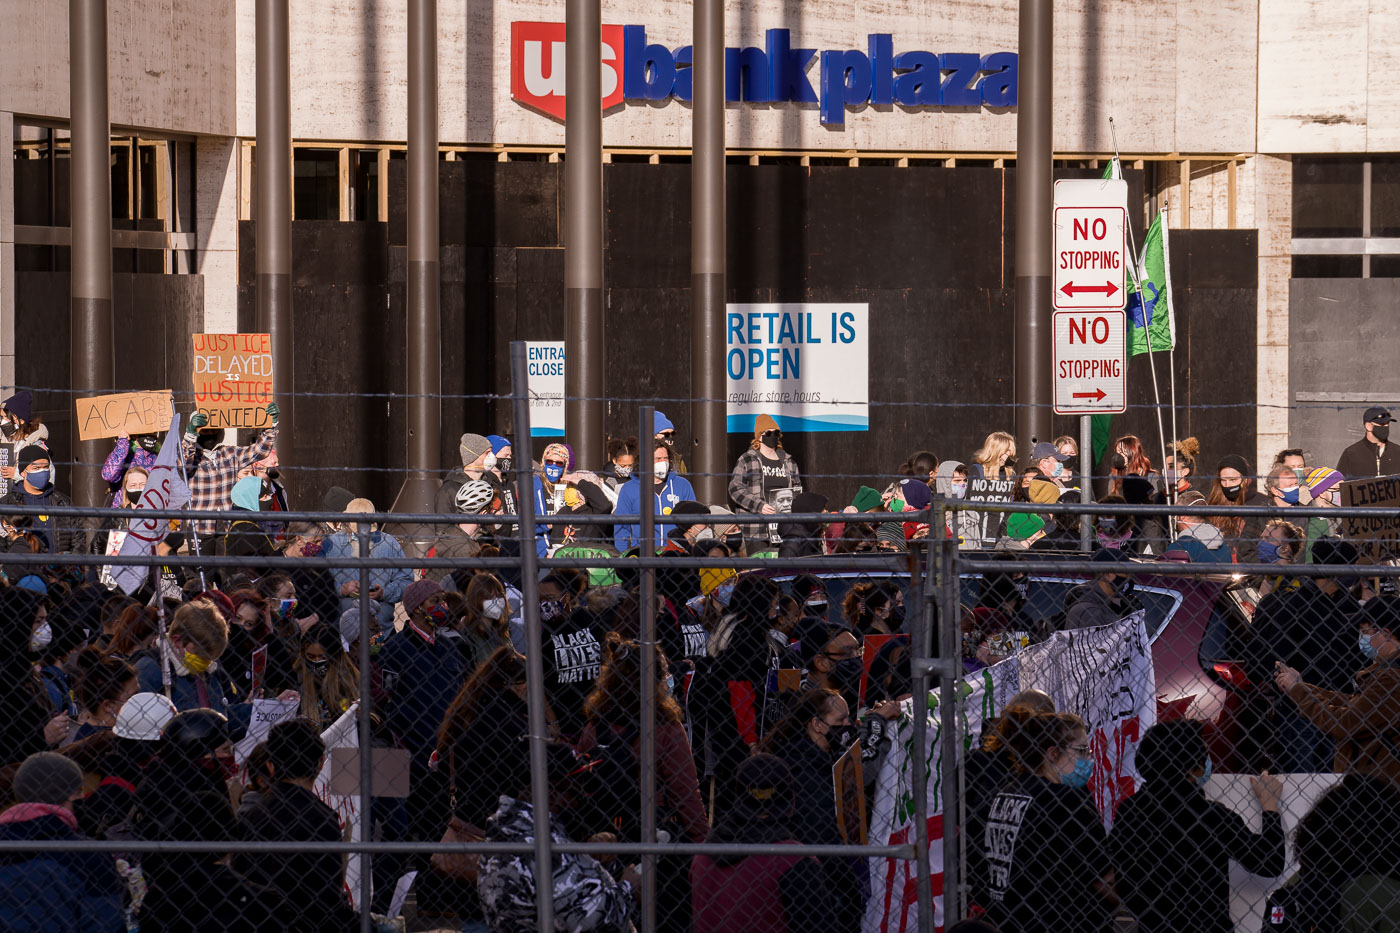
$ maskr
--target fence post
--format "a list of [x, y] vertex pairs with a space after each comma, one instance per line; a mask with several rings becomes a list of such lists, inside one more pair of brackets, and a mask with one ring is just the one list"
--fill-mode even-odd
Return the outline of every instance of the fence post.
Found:
[[920, 612], [911, 631], [911, 712], [913, 719], [911, 760], [916, 763], [912, 769], [914, 817], [914, 844], [916, 864], [918, 929], [923, 933], [930, 933], [934, 930], [927, 820], [928, 814], [927, 791], [928, 772], [917, 764], [924, 759], [927, 742], [929, 651], [930, 636], [937, 618], [935, 599], [938, 592], [934, 585], [941, 572], [933, 563], [940, 557], [935, 551], [935, 542], [946, 526], [947, 512], [944, 499], [940, 496], [935, 500], [924, 559], [924, 573], [921, 582]]
[[[655, 569], [647, 565], [641, 569], [639, 604], [642, 651], [640, 675], [641, 679], [640, 770], [641, 842], [656, 842], [655, 732], [656, 724], [656, 626]], [[653, 422], [655, 413], [652, 406], [644, 405], [640, 407], [638, 435], [640, 439], [637, 468], [640, 488], [639, 496], [641, 555], [655, 555], [654, 462]], [[642, 933], [654, 933], [656, 926], [657, 855], [648, 853], [642, 857]]]
[[546, 931], [554, 929], [553, 879], [549, 808], [548, 765], [546, 745], [548, 738], [542, 655], [543, 650], [540, 614], [534, 483], [531, 452], [530, 419], [527, 377], [527, 349], [524, 341], [513, 341], [510, 347], [513, 405], [514, 440], [522, 451], [514, 458], [517, 489], [518, 535], [520, 543], [522, 610], [527, 640], [527, 698], [530, 733], [531, 793], [535, 838], [535, 867], [538, 929]]
[[[372, 839], [372, 760], [373, 750], [371, 716], [371, 681], [369, 569], [366, 565], [360, 565], [359, 574], [360, 641], [359, 646], [359, 727], [360, 795], [360, 841]], [[370, 906], [372, 887], [371, 854], [367, 851], [361, 854], [360, 899], [360, 933], [370, 933], [372, 926]], [[361, 557], [369, 556], [369, 525], [362, 521], [356, 525]]]
[[959, 834], [962, 800], [959, 757], [960, 736], [958, 732], [961, 671], [960, 553], [955, 539], [942, 541], [943, 558], [940, 569], [940, 599], [939, 604], [941, 677], [940, 682], [941, 786], [943, 859], [944, 927], [964, 918], [963, 895], [965, 881], [962, 877], [961, 840]]

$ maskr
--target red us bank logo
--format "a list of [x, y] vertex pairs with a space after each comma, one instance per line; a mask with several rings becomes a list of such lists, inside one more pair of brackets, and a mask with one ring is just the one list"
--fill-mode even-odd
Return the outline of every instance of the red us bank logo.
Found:
[[[511, 27], [511, 97], [525, 105], [561, 120], [565, 119], [566, 81], [565, 24], [561, 22], [512, 22]], [[603, 25], [601, 31], [601, 106], [605, 110], [623, 103], [624, 26], [619, 25]]]

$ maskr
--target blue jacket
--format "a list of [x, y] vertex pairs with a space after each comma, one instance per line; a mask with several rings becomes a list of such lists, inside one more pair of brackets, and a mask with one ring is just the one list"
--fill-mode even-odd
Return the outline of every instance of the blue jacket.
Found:
[[436, 744], [436, 733], [451, 702], [462, 686], [467, 675], [460, 652], [453, 641], [440, 636], [431, 645], [409, 624], [385, 640], [378, 656], [387, 701], [386, 723], [412, 755], [416, 765], [426, 766]]
[[[375, 568], [369, 572], [370, 585], [382, 587], [383, 594], [379, 600], [378, 619], [383, 628], [391, 625], [394, 613], [393, 606], [401, 600], [404, 590], [413, 580], [412, 571], [405, 568]], [[376, 531], [369, 534], [369, 557], [400, 559], [405, 556], [400, 543], [391, 535], [381, 531]], [[357, 536], [350, 532], [342, 531], [326, 538], [322, 555], [335, 558], [353, 557]], [[337, 592], [347, 582], [360, 579], [360, 570], [351, 568], [330, 568]], [[359, 597], [340, 597], [339, 609], [342, 613], [359, 605]], [[339, 620], [321, 619], [333, 624]]]
[[545, 524], [542, 520], [545, 516], [553, 513], [553, 500], [545, 494], [542, 477], [536, 473], [533, 480], [536, 526], [536, 546], [538, 556], [543, 557], [547, 556], [550, 545], [550, 534], [552, 526]]
[[[124, 888], [111, 856], [104, 853], [60, 852], [28, 853], [11, 851], [0, 853], [0, 929], [38, 933], [119, 933], [125, 929], [122, 899]], [[19, 805], [0, 816], [0, 841], [25, 843], [42, 840], [78, 841], [85, 838], [57, 814], [40, 812], [34, 805]]]
[[[667, 515], [678, 502], [685, 500], [695, 500], [695, 493], [690, 483], [682, 476], [670, 474], [657, 492], [653, 491], [654, 514], [661, 516]], [[619, 488], [617, 505], [613, 514], [624, 515], [641, 513], [641, 492], [640, 479], [635, 477]], [[614, 543], [619, 553], [624, 553], [641, 544], [639, 524], [623, 525], [618, 523], [614, 530]], [[655, 528], [654, 546], [659, 549], [663, 546], [667, 535], [675, 526], [657, 521]]]
[[[240, 728], [246, 731], [251, 719], [251, 703], [247, 697], [243, 696], [222, 667], [218, 666], [203, 674], [183, 673], [183, 665], [176, 660], [172, 665], [171, 699], [178, 712], [205, 707], [199, 700], [199, 681], [203, 681], [208, 698], [207, 707], [223, 714], [228, 718], [230, 731], [236, 731]], [[144, 655], [135, 660], [139, 691], [164, 694], [164, 690], [159, 652], [154, 655]]]

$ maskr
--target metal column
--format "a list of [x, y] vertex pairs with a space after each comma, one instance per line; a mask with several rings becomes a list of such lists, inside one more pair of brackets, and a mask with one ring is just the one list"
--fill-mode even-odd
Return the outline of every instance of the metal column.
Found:
[[[641, 685], [640, 753], [639, 758], [641, 843], [656, 843], [656, 685], [658, 680], [656, 666], [656, 623], [655, 568], [646, 567], [641, 570], [639, 595], [640, 631], [642, 650], [640, 671]], [[655, 521], [654, 463], [650, 453], [643, 457], [639, 451], [636, 474], [641, 488], [640, 514], [641, 556], [655, 555]], [[653, 853], [642, 856], [641, 933], [653, 933], [657, 930], [656, 881], [657, 858]], [[639, 437], [647, 437], [653, 423], [655, 408], [643, 404], [639, 411]]]
[[439, 223], [439, 166], [437, 0], [410, 0], [408, 7], [408, 195], [407, 256], [406, 465], [409, 472], [394, 504], [395, 512], [424, 513], [433, 511], [437, 489], [442, 429], [441, 402]]
[[581, 468], [598, 469], [604, 464], [605, 447], [603, 262], [601, 99], [601, 25], [599, 0], [566, 0], [566, 83], [567, 87], [564, 184], [565, 302], [565, 411], [566, 433]]
[[1016, 184], [1015, 375], [1016, 437], [1023, 459], [1029, 456], [1031, 439], [1051, 441], [1051, 378], [1052, 334], [1051, 297], [1052, 205], [1052, 0], [1020, 0]]
[[691, 339], [692, 433], [695, 445], [690, 474], [701, 502], [726, 502], [726, 460], [725, 351], [726, 239], [724, 24], [724, 0], [694, 0], [693, 20], [692, 193], [692, 270]]
[[256, 0], [256, 179], [255, 208], [257, 329], [269, 333], [273, 359], [274, 394], [280, 410], [279, 459], [294, 462], [295, 433], [294, 366], [291, 289], [291, 181], [292, 155], [290, 122], [289, 41], [289, 0]]
[[[115, 387], [112, 303], [112, 217], [107, 55], [107, 0], [70, 0], [71, 214], [71, 330], [70, 351], [71, 387], [77, 396], [107, 393]], [[73, 498], [75, 505], [96, 506], [102, 503], [106, 487], [99, 474], [109, 443], [99, 440], [80, 442], [78, 426], [74, 418], [70, 434], [74, 461]], [[62, 403], [70, 413], [73, 405], [66, 397]]]

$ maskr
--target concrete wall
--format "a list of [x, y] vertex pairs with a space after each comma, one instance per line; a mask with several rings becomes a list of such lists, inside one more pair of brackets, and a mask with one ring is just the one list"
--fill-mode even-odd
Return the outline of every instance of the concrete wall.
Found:
[[[234, 127], [235, 79], [234, 8], [227, 0], [108, 0], [110, 118], [112, 125], [231, 136]], [[68, 3], [64, 0], [9, 0], [0, 6], [0, 111], [66, 120], [69, 114], [68, 50]]]
[[[1063, 0], [1056, 4], [1056, 150], [1068, 152], [1110, 152], [1109, 115], [1117, 117], [1119, 145], [1124, 152], [1247, 152], [1254, 151], [1257, 6], [1255, 0]], [[293, 135], [302, 138], [400, 140], [406, 137], [406, 0], [299, 0], [292, 7]], [[1014, 52], [1017, 44], [1017, 0], [825, 0], [730, 0], [727, 7], [728, 45], [762, 45], [765, 28], [792, 29], [793, 45], [821, 49], [865, 49], [868, 32], [891, 32], [897, 50]], [[513, 21], [564, 21], [563, 0], [499, 0], [495, 3], [443, 4], [440, 8], [441, 137], [448, 142], [558, 145], [563, 142], [563, 125], [510, 99], [510, 26]], [[814, 105], [730, 105], [727, 129], [731, 147], [1011, 152], [1015, 144], [1015, 112], [945, 112], [868, 106], [847, 114], [844, 128], [823, 127]], [[689, 108], [673, 100], [663, 105], [627, 104], [609, 111], [603, 120], [606, 146], [689, 146]], [[648, 41], [675, 49], [691, 42], [690, 4], [617, 0], [604, 7], [604, 23], [646, 25]], [[254, 128], [254, 0], [237, 0], [238, 134], [251, 137]]]
[[1310, 463], [1334, 467], [1342, 450], [1362, 436], [1362, 413], [1373, 403], [1400, 409], [1400, 371], [1394, 364], [1394, 310], [1400, 306], [1400, 279], [1294, 279], [1291, 284], [1289, 301], [1291, 346], [1289, 356], [1294, 404], [1289, 416], [1290, 446], [1301, 446], [1312, 453]]

